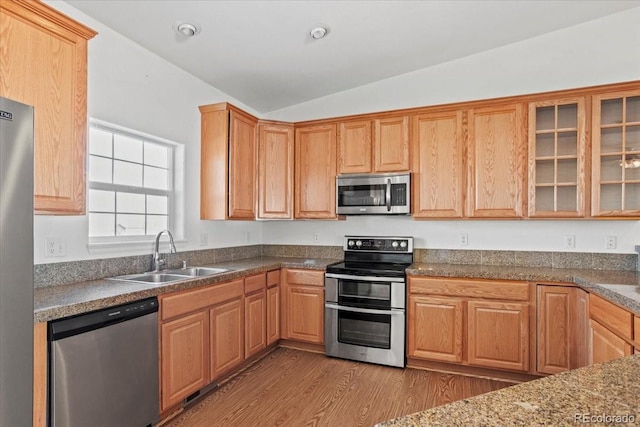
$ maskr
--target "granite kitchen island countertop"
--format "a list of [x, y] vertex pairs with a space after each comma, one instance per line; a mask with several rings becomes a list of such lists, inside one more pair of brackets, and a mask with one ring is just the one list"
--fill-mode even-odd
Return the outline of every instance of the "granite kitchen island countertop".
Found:
[[509, 387], [377, 424], [377, 427], [446, 426], [526, 426], [591, 424], [604, 425], [640, 425], [640, 354], [608, 362], [578, 369]]

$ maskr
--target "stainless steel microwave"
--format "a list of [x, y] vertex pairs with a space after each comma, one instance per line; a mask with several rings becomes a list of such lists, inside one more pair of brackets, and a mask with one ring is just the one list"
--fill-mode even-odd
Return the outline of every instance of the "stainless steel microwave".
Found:
[[410, 173], [379, 174], [354, 174], [338, 175], [336, 182], [336, 206], [338, 215], [360, 215], [373, 214], [377, 215], [398, 214], [410, 214]]

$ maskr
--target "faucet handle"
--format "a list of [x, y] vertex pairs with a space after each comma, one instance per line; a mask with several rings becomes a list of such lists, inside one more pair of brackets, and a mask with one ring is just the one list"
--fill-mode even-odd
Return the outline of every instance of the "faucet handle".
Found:
[[188, 261], [184, 260], [182, 262], [182, 268], [185, 269], [187, 268], [187, 262]]

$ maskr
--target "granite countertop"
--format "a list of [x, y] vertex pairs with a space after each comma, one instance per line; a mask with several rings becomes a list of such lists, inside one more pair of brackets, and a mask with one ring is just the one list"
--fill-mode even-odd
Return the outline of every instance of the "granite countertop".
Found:
[[422, 276], [510, 280], [527, 281], [539, 283], [573, 283], [588, 291], [601, 296], [640, 316], [640, 272], [612, 270], [546, 268], [506, 266], [423, 263], [415, 263], [407, 269], [407, 275]]
[[442, 426], [490, 425], [509, 426], [565, 425], [584, 424], [612, 425], [617, 424], [638, 425], [640, 421], [640, 354], [608, 362], [578, 369], [516, 385], [492, 392], [377, 424], [377, 427]]
[[65, 285], [34, 289], [34, 322], [44, 322], [150, 297], [172, 292], [225, 282], [240, 277], [283, 267], [304, 269], [325, 270], [327, 265], [339, 261], [338, 259], [309, 258], [277, 257], [260, 257], [217, 263], [210, 266], [230, 269], [230, 271], [212, 276], [196, 278], [190, 278], [161, 285], [146, 284], [106, 279], [88, 281]]

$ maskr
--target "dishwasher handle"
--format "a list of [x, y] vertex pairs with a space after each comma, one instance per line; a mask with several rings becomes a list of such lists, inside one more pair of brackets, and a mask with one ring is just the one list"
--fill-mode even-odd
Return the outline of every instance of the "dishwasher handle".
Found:
[[65, 338], [136, 318], [158, 312], [158, 302], [156, 297], [99, 310], [49, 322], [48, 335], [48, 341], [54, 341]]

